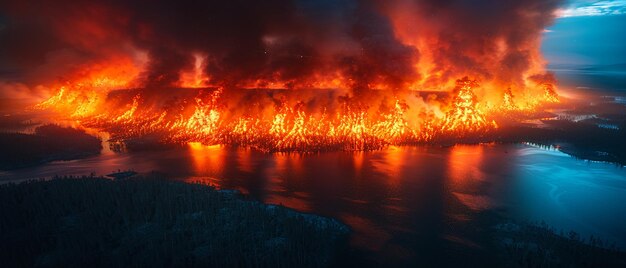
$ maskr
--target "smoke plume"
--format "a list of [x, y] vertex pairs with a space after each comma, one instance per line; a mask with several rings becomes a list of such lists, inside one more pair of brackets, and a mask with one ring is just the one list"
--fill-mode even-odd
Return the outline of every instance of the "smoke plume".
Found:
[[206, 84], [234, 88], [250, 85], [261, 87], [277, 83], [289, 88], [311, 88], [330, 85], [347, 86], [356, 96], [371, 89], [430, 89], [451, 85], [455, 79], [467, 76], [506, 87], [511, 86], [522, 88], [527, 77], [544, 75], [543, 62], [539, 49], [541, 33], [552, 21], [560, 0], [336, 0], [270, 0], [260, 1], [242, 0], [174, 1], [5, 1], [0, 2], [0, 75], [3, 80], [13, 80], [33, 85], [55, 80], [67, 79], [111, 62], [123, 62], [141, 67], [133, 85], [154, 88], [180, 86], [182, 73], [195, 68], [197, 58], [201, 59], [200, 68], [207, 80]]

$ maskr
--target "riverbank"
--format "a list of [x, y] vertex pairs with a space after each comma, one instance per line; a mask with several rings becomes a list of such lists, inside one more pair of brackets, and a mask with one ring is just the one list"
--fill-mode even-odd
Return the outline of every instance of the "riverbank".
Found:
[[121, 181], [114, 181], [97, 177], [67, 178], [57, 178], [47, 181], [33, 181], [17, 184], [6, 184], [0, 186], [0, 244], [0, 259], [3, 264], [11, 267], [22, 266], [81, 266], [85, 267], [104, 266], [149, 266], [153, 267], [170, 266], [201, 266], [222, 267], [245, 266], [300, 267], [323, 267], [332, 265], [337, 253], [343, 249], [349, 229], [335, 220], [298, 212], [281, 206], [267, 205], [246, 199], [230, 191], [219, 191], [205, 185], [168, 181], [155, 175]]

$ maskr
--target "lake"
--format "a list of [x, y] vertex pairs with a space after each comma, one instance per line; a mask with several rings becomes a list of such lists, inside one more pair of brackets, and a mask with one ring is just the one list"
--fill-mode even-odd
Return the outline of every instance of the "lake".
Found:
[[489, 227], [480, 219], [481, 212], [490, 211], [512, 220], [544, 222], [558, 230], [574, 230], [586, 238], [592, 235], [617, 244], [621, 249], [626, 247], [626, 169], [613, 164], [579, 160], [556, 150], [525, 144], [484, 144], [478, 145], [390, 147], [384, 150], [365, 152], [333, 152], [310, 154], [279, 153], [269, 154], [247, 149], [190, 144], [182, 147], [151, 151], [116, 153], [105, 149], [100, 156], [79, 160], [49, 163], [38, 167], [0, 173], [0, 182], [59, 175], [107, 174], [114, 171], [132, 169], [139, 172], [158, 171], [176, 179], [208, 183], [220, 188], [237, 189], [255, 199], [341, 220], [352, 228], [353, 234], [350, 241], [356, 255], [381, 262], [406, 264], [418, 260], [429, 260], [448, 255], [456, 246], [480, 249], [485, 242], [484, 238], [465, 230], [465, 226]]

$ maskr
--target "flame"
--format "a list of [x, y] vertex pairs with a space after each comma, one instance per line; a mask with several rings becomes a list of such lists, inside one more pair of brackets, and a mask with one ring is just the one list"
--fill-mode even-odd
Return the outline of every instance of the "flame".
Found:
[[415, 132], [410, 128], [404, 116], [405, 111], [408, 109], [408, 106], [404, 103], [397, 99], [396, 99], [394, 108], [392, 113], [384, 115], [384, 120], [382, 120], [373, 126], [373, 130], [376, 136], [381, 138], [386, 141], [390, 143], [400, 143], [403, 137], [408, 136], [406, 135], [414, 136]]
[[209, 78], [205, 74], [202, 69], [205, 59], [202, 55], [196, 54], [194, 57], [194, 64], [193, 69], [185, 72], [181, 72], [180, 85], [178, 86], [185, 88], [200, 88], [207, 87]]
[[217, 90], [212, 94], [210, 103], [205, 105], [201, 98], [196, 98], [196, 105], [194, 113], [186, 120], [181, 118], [173, 124], [171, 128], [175, 133], [173, 137], [174, 140], [188, 141], [189, 140], [203, 141], [206, 143], [212, 140], [216, 140], [220, 121], [220, 113], [216, 107], [216, 103], [221, 93], [221, 90]]
[[478, 87], [478, 82], [465, 77], [457, 82], [456, 89], [457, 93], [453, 101], [453, 108], [447, 112], [443, 122], [442, 131], [457, 132], [473, 132], [494, 127], [498, 127], [494, 121], [488, 122], [483, 112], [480, 108], [476, 96], [473, 91], [473, 88]]
[[[198, 94], [190, 106], [183, 101], [179, 107], [163, 110], [148, 103], [141, 94], [137, 94], [122, 108], [108, 107], [106, 101], [106, 88], [128, 80], [113, 80], [109, 78], [98, 78], [89, 83], [69, 84], [60, 87], [57, 93], [36, 107], [43, 109], [53, 109], [74, 118], [78, 118], [83, 126], [110, 131], [112, 141], [122, 141], [132, 138], [140, 138], [147, 135], [154, 135], [164, 142], [212, 145], [225, 144], [245, 146], [268, 152], [281, 151], [304, 151], [343, 150], [352, 151], [373, 150], [392, 145], [428, 142], [435, 138], [448, 136], [457, 137], [492, 131], [499, 127], [492, 117], [493, 113], [527, 109], [538, 106], [538, 101], [524, 105], [518, 105], [510, 87], [504, 90], [497, 109], [492, 109], [476, 95], [475, 91], [481, 88], [477, 81], [466, 77], [458, 80], [449, 101], [440, 100], [434, 104], [422, 103], [431, 111], [419, 107], [412, 108], [405, 99], [397, 95], [390, 106], [381, 106], [380, 111], [372, 114], [371, 101], [347, 97], [338, 98], [340, 106], [331, 112], [324, 108], [317, 112], [307, 110], [307, 105], [300, 100], [291, 105], [285, 100], [279, 101], [270, 113], [240, 116], [227, 107], [222, 87], [214, 90], [208, 95]], [[544, 91], [544, 102], [559, 101], [552, 84], [538, 84]]]
[[556, 93], [554, 89], [554, 85], [549, 83], [543, 83], [542, 86], [544, 90], [544, 97], [545, 101], [553, 103], [557, 103], [559, 102], [559, 98], [557, 93]]
[[35, 106], [36, 109], [52, 109], [69, 114], [71, 118], [83, 118], [98, 114], [102, 109], [106, 96], [111, 90], [129, 87], [133, 81], [140, 73], [140, 69], [129, 59], [111, 59], [108, 64], [96, 64], [82, 70], [71, 76], [77, 76], [75, 79], [51, 86], [55, 92], [51, 97]]
[[[113, 4], [85, 1], [67, 7], [61, 4], [44, 8], [15, 1], [7, 14], [7, 20], [26, 23], [8, 23], [11, 32], [36, 35], [42, 30], [53, 46], [35, 46], [37, 51], [48, 52], [41, 66], [23, 75], [39, 82], [52, 74], [62, 73], [61, 81], [50, 81], [45, 85], [53, 94], [35, 108], [53, 111], [84, 126], [109, 132], [113, 141], [150, 137], [163, 142], [237, 145], [272, 151], [371, 150], [386, 146], [426, 142], [442, 137], [479, 136], [498, 127], [499, 113], [506, 113], [505, 120], [514, 120], [519, 111], [533, 111], [545, 104], [559, 101], [553, 76], [546, 72], [540, 48], [542, 32], [552, 21], [558, 0], [544, 4], [509, 1], [478, 13], [464, 5], [440, 4], [435, 1], [355, 1], [355, 5], [297, 5], [284, 8], [281, 1], [270, 4], [258, 0], [246, 5], [231, 5], [227, 0], [214, 5], [183, 5], [192, 9], [163, 16], [146, 16], [166, 12], [171, 5], [152, 5], [147, 9], [143, 6], [117, 1]], [[304, 90], [333, 90], [327, 97], [306, 98]], [[30, 38], [13, 38], [6, 47], [15, 48]], [[277, 101], [274, 94], [279, 91], [292, 94], [290, 99]], [[232, 100], [232, 91], [254, 98]], [[208, 16], [238, 9], [233, 16]], [[22, 49], [13, 49], [10, 54], [22, 59]], [[267, 91], [262, 100], [253, 99], [262, 94], [245, 94], [257, 91]], [[44, 75], [49, 67], [59, 69]], [[260, 107], [246, 107], [250, 102]], [[204, 29], [200, 37], [196, 29]], [[39, 11], [34, 15], [25, 10]]]
[[515, 103], [513, 94], [510, 87], [505, 90], [505, 91], [503, 95], [503, 101], [501, 107], [504, 110], [516, 110], [519, 108], [518, 107]]
[[136, 95], [133, 99], [133, 101], [128, 110], [123, 113], [123, 114], [119, 116], [114, 119], [114, 122], [129, 122], [132, 120], [135, 113], [138, 107], [140, 98], [140, 95]]

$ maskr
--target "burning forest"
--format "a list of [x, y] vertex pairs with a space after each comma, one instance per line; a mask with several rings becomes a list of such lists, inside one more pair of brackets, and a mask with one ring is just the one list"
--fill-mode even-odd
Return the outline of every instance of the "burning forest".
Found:
[[113, 142], [152, 137], [163, 143], [192, 143], [246, 146], [265, 151], [375, 150], [390, 145], [426, 143], [443, 138], [479, 137], [498, 130], [502, 120], [514, 121], [523, 119], [521, 115], [540, 111], [543, 104], [559, 102], [555, 78], [544, 69], [545, 63], [539, 50], [542, 31], [552, 23], [559, 1], [485, 1], [474, 4], [467, 1], [332, 1], [275, 0], [271, 1], [222, 1], [166, 3], [142, 3], [83, 1], [46, 6], [35, 2], [1, 3], [6, 27], [0, 33], [0, 55], [12, 66], [17, 66], [13, 81], [2, 86], [22, 89], [10, 91], [31, 95], [36, 88], [44, 95], [33, 108], [55, 112], [55, 118], [74, 120], [82, 126], [108, 132]]
[[123, 0], [0, 0], [0, 264], [9, 267], [53, 266], [108, 267], [149, 266], [288, 267], [624, 267], [626, 260], [626, 96], [626, 38], [619, 38], [626, 27], [626, 1], [554, 0]]

